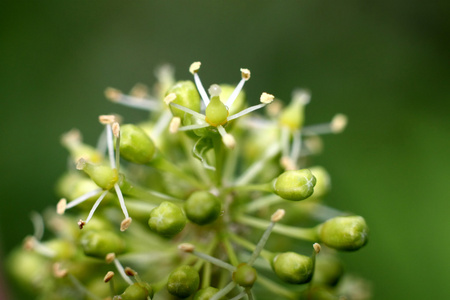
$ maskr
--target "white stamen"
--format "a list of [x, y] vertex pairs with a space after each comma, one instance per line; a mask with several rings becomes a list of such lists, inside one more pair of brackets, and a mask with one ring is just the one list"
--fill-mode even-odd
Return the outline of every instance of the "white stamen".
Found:
[[172, 93], [168, 94], [164, 99], [164, 102], [168, 105], [174, 101], [177, 97], [178, 96], [174, 93]]
[[45, 227], [44, 222], [42, 215], [38, 213], [33, 211], [30, 216], [33, 226], [34, 232], [33, 236], [38, 240], [42, 239], [44, 232]]
[[142, 99], [148, 97], [148, 88], [145, 84], [139, 83], [138, 83], [134, 85], [130, 92], [130, 95], [139, 99]]
[[293, 139], [291, 151], [291, 155], [290, 156], [291, 160], [296, 167], [298, 160], [300, 156], [301, 148], [302, 145], [301, 132], [300, 130], [295, 130], [293, 133]]
[[113, 134], [111, 124], [108, 124], [107, 122], [106, 126], [107, 134], [107, 138], [108, 154], [110, 162], [110, 165], [112, 169], [116, 168], [115, 157], [114, 153], [113, 138]]
[[56, 263], [53, 264], [53, 275], [58, 278], [62, 278], [68, 275], [68, 270], [62, 268], [61, 263], [56, 262]]
[[211, 297], [210, 300], [218, 300], [223, 297], [227, 294], [232, 290], [234, 289], [234, 288], [237, 284], [233, 281], [232, 281], [228, 284], [222, 289]]
[[281, 144], [282, 154], [283, 157], [289, 157], [289, 143], [290, 131], [288, 127], [287, 126], [283, 126], [282, 128], [281, 126], [280, 144]]
[[338, 114], [333, 117], [333, 118], [330, 125], [332, 133], [341, 133], [345, 128], [348, 122], [347, 116], [343, 114]]
[[151, 136], [154, 140], [158, 139], [158, 138], [161, 134], [168, 126], [172, 118], [172, 115], [170, 111], [169, 110], [165, 110], [161, 116], [158, 119], [155, 125], [151, 134]]
[[219, 85], [215, 84], [214, 84], [212, 85], [211, 85], [209, 89], [208, 90], [208, 91], [211, 96], [212, 97], [216, 96], [220, 96], [220, 95], [222, 91]]
[[270, 94], [263, 92], [260, 97], [260, 102], [265, 104], [269, 104], [274, 101], [274, 96], [271, 94]]
[[201, 120], [205, 120], [206, 117], [203, 115], [190, 109], [185, 107], [172, 102], [172, 103], [169, 104], [187, 113], [192, 115], [197, 118]]
[[181, 123], [181, 119], [178, 117], [173, 117], [171, 121], [169, 126], [169, 130], [171, 133], [175, 133], [179, 130]]
[[288, 156], [282, 156], [280, 159], [280, 164], [286, 171], [293, 170], [297, 170], [296, 165], [292, 159]]
[[93, 215], [95, 211], [98, 207], [101, 202], [108, 192], [109, 191], [104, 191], [97, 200], [94, 204], [90, 211], [90, 212], [86, 220], [85, 222], [84, 220], [84, 225], [85, 225], [89, 222]]
[[75, 129], [73, 129], [68, 132], [62, 135], [61, 140], [61, 142], [65, 147], [70, 148], [76, 146], [80, 144], [82, 140], [82, 136], [79, 130]]
[[222, 140], [226, 147], [232, 149], [234, 149], [236, 142], [234, 138], [231, 134], [228, 134], [222, 125], [218, 125], [217, 128], [221, 136], [222, 136]]
[[90, 198], [95, 196], [101, 192], [103, 190], [100, 188], [89, 192], [79, 197], [68, 203], [65, 209], [66, 210], [71, 208], [85, 201]]
[[112, 124], [112, 128], [113, 134], [117, 139], [119, 137], [120, 133], [120, 127], [119, 123], [115, 122]]
[[125, 207], [125, 202], [121, 191], [119, 185], [116, 183], [114, 186], [117, 196], [118, 197], [121, 208], [125, 217], [125, 218], [129, 218], [128, 212], [126, 206]]
[[259, 109], [267, 105], [266, 103], [262, 103], [257, 105], [249, 107], [233, 115], [228, 117], [227, 120], [227, 121], [231, 121], [232, 120], [240, 117], [250, 113], [251, 112]]
[[247, 261], [248, 265], [252, 266], [255, 261], [263, 249], [271, 233], [273, 228], [278, 221], [284, 216], [284, 211], [285, 210], [279, 209], [272, 215], [271, 222], [263, 234], [255, 248], [248, 262]]
[[63, 215], [66, 209], [67, 205], [67, 200], [64, 198], [62, 198], [57, 204], [57, 210], [56, 208], [57, 214], [62, 215]]
[[129, 285], [133, 285], [133, 281], [127, 276], [123, 267], [119, 261], [117, 260], [119, 259], [114, 259], [114, 261], [115, 265], [121, 276]]
[[105, 258], [105, 260], [108, 264], [114, 261], [116, 257], [115, 254], [116, 253], [108, 253]]
[[242, 78], [227, 100], [225, 105], [229, 108], [231, 108], [234, 102], [237, 98], [243, 87], [246, 81], [246, 79]]
[[207, 123], [203, 124], [199, 124], [191, 125], [184, 126], [179, 128], [178, 131], [186, 131], [199, 129], [204, 128], [212, 126], [211, 125]]

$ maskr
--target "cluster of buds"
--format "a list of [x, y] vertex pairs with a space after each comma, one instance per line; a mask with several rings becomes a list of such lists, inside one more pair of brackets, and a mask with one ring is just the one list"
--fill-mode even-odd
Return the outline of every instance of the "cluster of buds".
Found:
[[[323, 200], [330, 190], [330, 177], [323, 167], [311, 165], [311, 157], [322, 150], [320, 134], [340, 133], [346, 126], [346, 116], [338, 114], [328, 123], [304, 127], [304, 107], [310, 100], [309, 92], [297, 89], [290, 104], [285, 107], [271, 94], [262, 91], [259, 104], [247, 107], [243, 87], [250, 78], [249, 69], [241, 69], [241, 80], [236, 86], [212, 84], [206, 93], [199, 76], [200, 62], [194, 62], [189, 69], [195, 80], [175, 82], [172, 68], [164, 66], [156, 73], [158, 81], [152, 91], [139, 83], [128, 95], [114, 88], [105, 90], [106, 97], [113, 102], [150, 111], [149, 119], [137, 124], [124, 124], [118, 115], [103, 115], [98, 118], [104, 129], [95, 148], [86, 144], [76, 129], [62, 136], [62, 144], [70, 152], [69, 167], [56, 186], [61, 198], [55, 208], [32, 216], [35, 233], [25, 239], [24, 247], [15, 251], [9, 260], [11, 271], [18, 281], [40, 299], [55, 300], [103, 299], [118, 300], [183, 299], [205, 300], [234, 299], [365, 299], [371, 297], [362, 279], [347, 276], [337, 252], [358, 250], [367, 243], [368, 227], [363, 217], [341, 212], [326, 205]], [[43, 242], [44, 227], [52, 232], [52, 237]], [[266, 118], [255, 111], [266, 110]]]

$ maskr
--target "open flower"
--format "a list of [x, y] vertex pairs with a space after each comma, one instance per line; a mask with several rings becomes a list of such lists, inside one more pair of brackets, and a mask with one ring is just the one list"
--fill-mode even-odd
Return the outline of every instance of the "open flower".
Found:
[[[109, 162], [110, 166], [92, 164], [83, 158], [80, 158], [77, 163], [77, 169], [85, 171], [99, 187], [99, 188], [89, 192], [68, 203], [64, 198], [59, 201], [57, 205], [57, 214], [63, 214], [68, 209], [74, 207], [92, 197], [101, 194], [93, 206], [86, 220], [79, 220], [78, 224], [81, 229], [90, 221], [99, 205], [110, 190], [114, 190], [119, 200], [120, 205], [125, 217], [121, 224], [121, 232], [127, 229], [131, 222], [120, 187], [118, 183], [119, 177], [118, 173], [120, 164], [120, 157], [119, 152], [120, 146], [120, 126], [113, 115], [104, 115], [99, 117], [100, 123], [104, 124], [106, 128], [107, 144]], [[113, 136], [116, 137], [116, 151], [114, 151], [114, 140]]]
[[198, 72], [201, 62], [195, 62], [191, 64], [189, 71], [194, 75], [194, 80], [197, 88], [205, 107], [204, 111], [200, 113], [186, 107], [180, 105], [173, 102], [177, 99], [177, 95], [173, 93], [168, 94], [164, 100], [167, 104], [179, 109], [197, 119], [198, 123], [193, 125], [189, 125], [180, 127], [182, 120], [178, 117], [173, 117], [171, 125], [171, 132], [192, 130], [210, 127], [215, 127], [222, 138], [223, 143], [229, 148], [234, 148], [235, 144], [235, 138], [225, 130], [226, 124], [230, 121], [238, 118], [265, 106], [273, 101], [274, 96], [267, 93], [262, 93], [260, 100], [260, 104], [249, 107], [237, 113], [230, 116], [229, 112], [232, 106], [242, 89], [245, 83], [250, 77], [250, 71], [247, 69], [240, 69], [242, 78], [232, 93], [226, 101], [222, 101], [220, 98], [222, 91], [219, 85], [215, 84], [211, 85], [208, 91], [210, 95], [209, 98], [202, 84]]

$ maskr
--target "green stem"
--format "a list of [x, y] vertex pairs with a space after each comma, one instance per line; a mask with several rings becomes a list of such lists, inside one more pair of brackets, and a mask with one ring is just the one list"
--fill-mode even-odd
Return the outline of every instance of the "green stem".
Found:
[[271, 194], [264, 197], [259, 198], [253, 201], [249, 202], [245, 204], [245, 210], [247, 213], [252, 212], [254, 212], [262, 208], [266, 208], [270, 206], [271, 205], [282, 202], [286, 202], [287, 201], [274, 194]]
[[207, 264], [206, 262], [203, 269], [202, 284], [202, 288], [206, 288], [210, 286], [211, 282], [211, 263], [207, 262]]
[[258, 274], [258, 278], [257, 282], [259, 283], [272, 292], [277, 295], [283, 296], [291, 300], [293, 300], [297, 299], [297, 295], [293, 292], [280, 285], [265, 277], [260, 274]]
[[273, 186], [272, 182], [267, 182], [269, 183], [255, 184], [251, 185], [233, 186], [226, 189], [226, 191], [255, 191], [272, 192], [273, 190]]
[[[302, 228], [284, 225], [276, 223], [278, 224], [273, 228], [273, 232], [275, 232], [293, 238], [315, 242], [319, 240], [316, 227], [310, 228]], [[241, 223], [247, 225], [264, 230], [270, 225], [270, 222], [256, 218], [243, 215], [239, 215], [236, 220]]]
[[216, 171], [215, 169], [216, 179], [216, 183], [217, 187], [221, 187], [222, 185], [222, 177], [224, 158], [224, 150], [222, 141], [220, 137], [221, 136], [217, 137], [213, 137], [213, 145], [215, 156], [215, 163]]
[[223, 236], [222, 237], [222, 242], [224, 246], [228, 256], [231, 264], [234, 266], [238, 266], [239, 264], [236, 254], [228, 238], [229, 237], [225, 235]]

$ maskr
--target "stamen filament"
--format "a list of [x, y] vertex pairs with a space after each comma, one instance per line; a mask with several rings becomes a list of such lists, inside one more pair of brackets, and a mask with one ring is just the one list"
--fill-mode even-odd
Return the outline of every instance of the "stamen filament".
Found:
[[254, 212], [262, 208], [266, 208], [274, 204], [284, 202], [285, 200], [275, 194], [271, 194], [253, 201], [246, 204], [246, 208], [245, 211], [249, 213]]
[[103, 190], [100, 188], [98, 188], [79, 197], [68, 203], [66, 207], [66, 210], [71, 208], [85, 201], [90, 198], [95, 196], [101, 192]]
[[230, 121], [234, 119], [238, 118], [251, 112], [259, 109], [267, 105], [266, 103], [260, 103], [262, 104], [255, 105], [247, 108], [233, 115], [228, 117], [227, 120], [228, 121]]
[[125, 204], [124, 198], [120, 189], [119, 185], [116, 183], [114, 186], [117, 196], [118, 197], [121, 208], [125, 217], [125, 218], [129, 218], [128, 212], [126, 207]]
[[116, 168], [115, 161], [114, 149], [113, 142], [113, 134], [111, 124], [106, 124], [107, 139], [108, 153], [109, 158], [111, 167], [112, 169]]
[[116, 257], [114, 260], [114, 263], [119, 273], [124, 280], [126, 282], [130, 285], [133, 285], [133, 281], [127, 276], [123, 267], [119, 260]]
[[194, 75], [194, 80], [198, 90], [205, 105], [207, 107], [210, 101], [204, 88], [201, 82], [199, 75], [195, 72]]
[[227, 100], [225, 105], [226, 105], [230, 110], [234, 102], [237, 98], [237, 97], [241, 91], [245, 83], [246, 79], [242, 78]]
[[236, 296], [230, 299], [231, 300], [238, 300], [242, 298], [246, 295], [247, 295], [247, 293], [245, 289], [244, 291], [243, 291]]
[[205, 116], [188, 108], [185, 107], [172, 102], [169, 104], [187, 113], [192, 115], [197, 118], [204, 121], [206, 118]]
[[293, 141], [292, 145], [290, 158], [294, 165], [295, 169], [297, 169], [297, 163], [300, 156], [301, 147], [302, 143], [301, 138], [301, 131], [299, 130], [295, 130], [293, 133]]
[[34, 236], [36, 240], [41, 240], [43, 236], [44, 232], [44, 228], [45, 228], [43, 219], [41, 214], [38, 213], [34, 211], [30, 214], [30, 218], [32, 222], [34, 231], [33, 237]]
[[233, 272], [237, 269], [232, 265], [227, 263], [221, 260], [211, 256], [204, 253], [193, 250], [191, 253], [196, 256], [217, 266], [222, 268], [226, 269], [231, 272]]
[[260, 274], [258, 274], [258, 282], [269, 290], [278, 295], [283, 296], [291, 300], [293, 300], [297, 299], [297, 294], [285, 288], [284, 286], [280, 285], [265, 277]]
[[203, 124], [201, 124], [189, 125], [178, 128], [178, 131], [186, 131], [199, 129], [204, 128], [212, 126], [211, 125], [207, 123]]
[[237, 284], [233, 281], [232, 281], [228, 284], [222, 289], [217, 293], [210, 298], [210, 300], [217, 300], [229, 293]]
[[154, 99], [149, 99], [136, 97], [124, 94], [121, 94], [119, 98], [113, 102], [119, 103], [126, 106], [139, 109], [150, 111], [156, 111], [160, 109], [160, 105], [158, 104], [158, 100]]
[[[303, 240], [313, 241], [313, 242], [318, 240], [316, 227], [310, 228], [303, 228], [284, 225], [280, 224], [273, 228], [273, 232], [274, 232], [290, 237]], [[257, 218], [241, 215], [237, 217], [237, 221], [243, 224], [251, 226], [255, 228], [266, 229], [271, 223]]]
[[164, 130], [165, 129], [166, 129], [171, 121], [172, 117], [170, 110], [165, 110], [162, 114], [158, 119], [155, 125], [151, 134], [151, 136], [154, 140], [158, 139], [158, 138]]
[[101, 202], [108, 192], [108, 190], [105, 190], [96, 201], [91, 209], [89, 214], [85, 222], [86, 225], [89, 222], [93, 215], [95, 211], [98, 207]]

